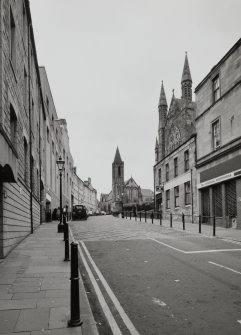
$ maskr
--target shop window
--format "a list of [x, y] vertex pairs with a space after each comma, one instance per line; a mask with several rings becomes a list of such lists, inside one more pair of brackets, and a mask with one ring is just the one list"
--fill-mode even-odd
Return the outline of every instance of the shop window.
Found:
[[179, 186], [178, 186], [174, 188], [174, 200], [175, 204], [174, 202], [175, 207], [179, 207]]

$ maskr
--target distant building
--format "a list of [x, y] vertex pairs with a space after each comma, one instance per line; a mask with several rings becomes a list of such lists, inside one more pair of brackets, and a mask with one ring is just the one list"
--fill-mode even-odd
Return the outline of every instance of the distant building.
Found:
[[173, 90], [173, 95], [168, 109], [163, 83], [161, 86], [161, 91], [158, 108], [159, 116], [158, 139], [156, 139], [155, 152], [154, 179], [155, 203], [155, 207], [157, 211], [162, 211], [164, 218], [169, 218], [171, 212], [178, 217], [183, 213], [187, 215], [187, 219], [191, 221], [196, 213], [197, 202], [196, 189], [196, 170], [195, 165], [196, 143], [196, 132], [195, 127], [196, 105], [192, 98], [192, 79], [187, 56], [186, 54], [181, 82], [181, 87], [182, 95], [180, 99], [176, 98]]
[[148, 189], [141, 189], [142, 204], [143, 203], [153, 203], [154, 199], [154, 192], [152, 190]]
[[101, 209], [107, 212], [120, 212], [126, 208], [136, 207], [139, 205], [143, 204], [143, 197], [148, 203], [151, 198], [153, 202], [153, 195], [151, 196], [152, 192], [151, 190], [143, 190], [143, 194], [141, 188], [136, 182], [133, 177], [130, 178], [126, 181], [124, 181], [124, 161], [122, 161], [118, 147], [117, 148], [112, 166], [112, 191], [108, 194], [101, 194], [100, 199], [100, 205]]
[[197, 186], [199, 193], [199, 211], [203, 215], [203, 221], [210, 221], [210, 216], [215, 215], [217, 223], [226, 227], [234, 226], [241, 229], [241, 38], [236, 43], [212, 69], [195, 89], [197, 106], [196, 122], [197, 138]]

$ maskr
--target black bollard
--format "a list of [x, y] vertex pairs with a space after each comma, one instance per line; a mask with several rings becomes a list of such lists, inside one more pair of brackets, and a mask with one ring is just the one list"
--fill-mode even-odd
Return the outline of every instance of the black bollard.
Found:
[[152, 211], [151, 216], [152, 223], [153, 225], [154, 214]]
[[172, 229], [172, 213], [170, 213], [170, 226]]
[[131, 210], [130, 212], [130, 221], [131, 219]]
[[140, 212], [140, 222], [141, 220], [141, 210]]
[[214, 215], [213, 217], [213, 236], [217, 235], [216, 234], [216, 220]]
[[201, 215], [199, 215], [199, 232], [201, 235]]
[[71, 279], [70, 277], [71, 283], [71, 302], [70, 300], [71, 307], [71, 311], [70, 315], [71, 319], [67, 322], [69, 327], [74, 327], [79, 326], [83, 323], [80, 318], [80, 312], [79, 291], [79, 281], [78, 260], [78, 244], [73, 242], [71, 244]]
[[127, 210], [126, 212], [126, 220], [127, 218]]
[[68, 224], [67, 222], [64, 226], [64, 233], [65, 249], [65, 257], [64, 261], [68, 261], [70, 260], [69, 257], [69, 238], [68, 234], [69, 236], [68, 231]]
[[162, 225], [162, 212], [160, 210], [160, 219], [159, 217], [160, 221], [160, 225]]
[[145, 214], [145, 223], [147, 218], [146, 212], [146, 210], [144, 216]]
[[185, 216], [183, 212], [182, 215], [182, 220], [183, 226], [183, 230], [185, 230]]

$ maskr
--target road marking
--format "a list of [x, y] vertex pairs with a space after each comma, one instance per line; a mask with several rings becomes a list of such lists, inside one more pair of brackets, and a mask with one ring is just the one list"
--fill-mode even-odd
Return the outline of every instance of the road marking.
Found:
[[82, 259], [84, 265], [91, 281], [94, 288], [99, 301], [102, 308], [108, 321], [112, 331], [114, 335], [122, 335], [122, 333], [115, 320], [104, 298], [98, 285], [90, 268], [87, 262], [80, 246], [78, 246], [79, 252]]
[[174, 247], [170, 245], [163, 242], [157, 240], [153, 238], [149, 238], [149, 239], [154, 241], [160, 244], [172, 249], [182, 253], [186, 253], [186, 252], [180, 249]]
[[109, 286], [107, 282], [93, 260], [88, 250], [83, 241], [80, 241], [81, 244], [90, 262], [97, 274], [114, 305], [116, 309], [119, 313], [122, 319], [126, 326], [129, 330], [132, 335], [140, 335], [131, 321], [125, 312], [120, 303]]
[[168, 305], [163, 301], [162, 301], [158, 298], [153, 297], [152, 300], [153, 303], [158, 305], [162, 307], [164, 307]]
[[241, 320], [237, 320], [237, 322], [241, 324]]
[[230, 271], [241, 275], [241, 272], [238, 271], [228, 267], [222, 265], [211, 261], [207, 262], [218, 267], [220, 267]]
[[229, 251], [227, 252], [236, 251], [241, 251], [241, 248], [237, 249], [217, 249], [203, 250], [189, 251], [185, 251], [181, 249], [179, 249], [163, 242], [157, 240], [153, 238], [149, 238], [149, 239], [154, 241], [160, 244], [177, 251], [186, 254], [191, 254], [206, 253], [223, 252]]

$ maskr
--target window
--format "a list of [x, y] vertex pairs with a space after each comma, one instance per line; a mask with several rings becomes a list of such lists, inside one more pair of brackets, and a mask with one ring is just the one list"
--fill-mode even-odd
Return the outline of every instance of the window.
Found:
[[184, 153], [184, 170], [185, 172], [189, 170], [189, 150], [186, 150]]
[[16, 28], [14, 19], [13, 14], [11, 8], [10, 11], [10, 57], [14, 70], [16, 66]]
[[166, 164], [166, 181], [169, 181], [169, 164]]
[[174, 188], [174, 195], [175, 207], [179, 207], [179, 186], [178, 186]]
[[184, 183], [185, 199], [185, 205], [190, 205], [191, 203], [191, 192], [190, 185], [190, 181], [187, 181], [189, 182]]
[[10, 138], [13, 145], [16, 146], [17, 140], [17, 118], [13, 107], [10, 103]]
[[167, 190], [166, 193], [166, 209], [169, 209], [170, 207], [170, 190]]
[[219, 76], [218, 76], [214, 78], [213, 81], [213, 99], [215, 103], [220, 97], [220, 81]]
[[217, 120], [216, 121], [212, 123], [212, 145], [214, 150], [215, 150], [220, 147], [220, 121], [219, 119]]
[[161, 185], [162, 180], [161, 169], [161, 167], [158, 171], [158, 173], [159, 185]]
[[178, 160], [177, 156], [174, 160], [174, 177], [177, 177], [178, 175]]

